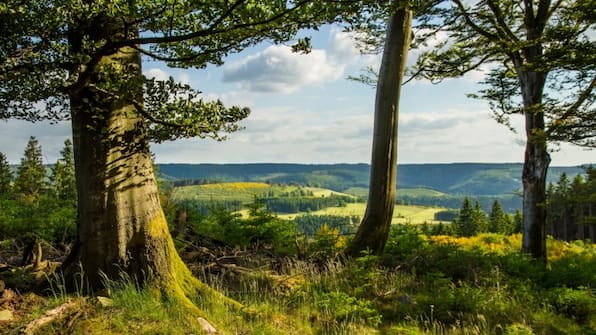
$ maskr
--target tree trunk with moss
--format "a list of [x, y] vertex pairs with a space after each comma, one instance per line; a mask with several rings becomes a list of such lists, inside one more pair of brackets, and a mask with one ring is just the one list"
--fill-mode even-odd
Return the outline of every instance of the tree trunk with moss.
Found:
[[376, 93], [375, 114], [370, 181], [367, 208], [362, 222], [354, 239], [348, 247], [348, 254], [358, 256], [361, 251], [369, 250], [375, 254], [381, 254], [388, 238], [393, 213], [396, 187], [397, 161], [397, 146], [398, 122], [400, 91], [405, 69], [408, 50], [410, 45], [412, 12], [408, 9], [398, 9], [392, 16], [388, 25]]
[[[96, 290], [103, 288], [105, 279], [120, 280], [123, 274], [134, 281], [155, 289], [162, 294], [181, 299], [192, 306], [187, 297], [209, 294], [219, 294], [195, 278], [179, 257], [173, 243], [159, 199], [158, 189], [153, 169], [144, 118], [137, 111], [138, 104], [122, 98], [116, 92], [127, 89], [136, 98], [142, 98], [141, 61], [139, 52], [132, 48], [122, 48], [98, 59], [93, 68], [80, 66], [71, 72], [79, 81], [88, 80], [70, 95], [78, 198], [78, 235], [73, 251], [63, 266], [68, 279], [82, 274], [84, 289]], [[97, 22], [89, 27], [94, 30], [91, 34], [71, 32], [70, 43], [74, 50], [81, 47], [80, 36], [88, 35], [98, 39], [107, 38], [112, 34], [104, 22]]]

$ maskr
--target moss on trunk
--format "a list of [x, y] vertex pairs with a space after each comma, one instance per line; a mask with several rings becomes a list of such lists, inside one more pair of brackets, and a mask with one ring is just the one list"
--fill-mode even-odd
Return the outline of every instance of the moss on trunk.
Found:
[[[84, 288], [92, 291], [102, 289], [107, 281], [133, 280], [167, 299], [174, 299], [197, 313], [201, 313], [191, 300], [206, 298], [241, 309], [241, 304], [227, 298], [195, 278], [180, 258], [174, 246], [160, 202], [148, 141], [145, 121], [138, 109], [141, 104], [143, 87], [140, 52], [132, 48], [122, 48], [100, 56], [97, 61], [74, 66], [71, 75], [81, 84], [70, 94], [78, 199], [77, 239], [71, 254], [62, 267], [68, 281], [82, 283]], [[108, 41], [119, 34], [107, 21], [70, 32], [69, 39], [73, 53], [81, 52], [82, 41], [88, 38]]]

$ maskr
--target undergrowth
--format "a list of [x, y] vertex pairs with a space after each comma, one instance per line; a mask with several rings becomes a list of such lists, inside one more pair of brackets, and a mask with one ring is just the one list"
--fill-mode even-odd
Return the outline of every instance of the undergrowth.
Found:
[[[314, 238], [306, 250], [317, 257], [300, 259], [289, 256], [274, 258], [276, 266], [262, 264], [242, 273], [225, 268], [216, 273], [212, 270], [213, 264], [196, 264], [192, 267], [197, 277], [245, 305], [252, 312], [239, 315], [217, 302], [194, 297], [195, 304], [205, 313], [204, 317], [222, 334], [495, 334], [511, 335], [540, 334], [596, 334], [596, 249], [594, 244], [580, 241], [569, 243], [548, 239], [549, 264], [545, 267], [519, 253], [520, 235], [487, 234], [466, 238], [443, 236], [426, 236], [414, 227], [398, 226], [393, 229], [384, 255], [379, 257], [365, 253], [359, 258], [346, 260], [337, 252], [345, 243], [324, 243]], [[200, 320], [182, 307], [159, 298], [129, 281], [122, 284], [114, 284], [105, 295], [109, 297], [109, 304], [98, 298], [71, 297], [58, 290], [53, 298], [33, 309], [10, 328], [15, 333], [46, 310], [70, 299], [77, 299], [81, 313], [53, 322], [40, 330], [40, 334], [61, 334], [67, 329], [74, 334], [201, 334]]]

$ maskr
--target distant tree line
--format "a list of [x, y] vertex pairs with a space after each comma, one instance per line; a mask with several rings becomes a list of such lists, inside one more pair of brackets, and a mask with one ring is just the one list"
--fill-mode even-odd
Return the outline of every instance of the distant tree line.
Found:
[[0, 218], [0, 240], [13, 238], [18, 244], [28, 244], [38, 238], [64, 244], [72, 242], [75, 235], [76, 206], [77, 196], [74, 168], [73, 146], [71, 141], [67, 139], [61, 152], [61, 156], [49, 170], [43, 162], [42, 148], [35, 137], [30, 137], [19, 165], [15, 174], [9, 165], [5, 155], [0, 152]]
[[585, 175], [576, 175], [571, 182], [566, 174], [561, 174], [559, 181], [556, 184], [550, 183], [547, 189], [547, 233], [558, 239], [569, 241], [578, 239], [596, 241], [596, 169], [592, 167], [587, 167]]
[[[460, 208], [467, 195], [444, 195], [438, 196], [414, 195], [399, 195], [399, 189], [396, 199], [396, 204], [403, 205], [411, 205], [432, 206], [449, 208], [453, 209]], [[487, 212], [491, 210], [492, 205], [497, 199], [505, 211], [509, 213], [513, 213], [522, 206], [522, 201], [521, 197], [511, 194], [513, 195], [491, 196], [472, 196], [471, 199], [478, 202], [483, 210]]]
[[448, 210], [439, 212], [435, 214], [435, 220], [446, 221], [452, 221], [448, 224], [441, 223], [430, 226], [425, 224], [422, 228], [424, 232], [433, 235], [451, 235], [468, 237], [483, 233], [495, 233], [507, 235], [515, 233], [521, 233], [523, 224], [522, 212], [519, 209], [512, 215], [505, 212], [501, 204], [498, 200], [494, 200], [488, 215], [483, 209], [478, 201], [472, 201], [469, 197], [465, 197], [460, 210]]
[[263, 200], [267, 209], [273, 212], [282, 213], [292, 213], [317, 211], [329, 207], [343, 207], [350, 203], [356, 202], [358, 200], [352, 197], [340, 195], [332, 195], [325, 197], [278, 197], [264, 198]]
[[334, 229], [338, 229], [341, 234], [350, 234], [355, 232], [357, 226], [360, 222], [360, 216], [349, 216], [327, 215], [315, 215], [307, 214], [305, 215], [301, 215], [294, 218], [294, 222], [296, 225], [298, 231], [309, 236], [313, 236], [324, 226]]

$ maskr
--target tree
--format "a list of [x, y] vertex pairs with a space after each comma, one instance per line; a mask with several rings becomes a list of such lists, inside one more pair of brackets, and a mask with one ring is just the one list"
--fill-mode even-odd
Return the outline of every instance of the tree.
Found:
[[575, 176], [571, 182], [566, 174], [562, 173], [556, 185], [550, 184], [547, 192], [548, 228], [548, 233], [555, 238], [562, 239], [568, 241], [578, 239], [594, 239], [594, 205], [595, 201], [594, 180], [594, 169], [590, 167], [586, 169], [586, 176], [579, 174]]
[[513, 230], [511, 218], [509, 215], [504, 212], [502, 207], [499, 201], [495, 200], [493, 203], [490, 214], [489, 215], [488, 232], [495, 233], [506, 234], [510, 234]]
[[476, 221], [478, 217], [476, 208], [472, 206], [472, 203], [469, 197], [465, 197], [457, 219], [454, 222], [455, 232], [457, 236], [465, 236], [467, 237], [476, 235], [478, 232], [478, 226]]
[[596, 46], [588, 36], [588, 31], [594, 27], [593, 1], [539, 0], [512, 1], [508, 0], [469, 1], [451, 0], [439, 1], [433, 12], [425, 17], [423, 26], [427, 32], [425, 38], [442, 31], [448, 33], [449, 39], [432, 50], [422, 54], [418, 60], [415, 72], [433, 81], [459, 76], [483, 66], [489, 67], [490, 71], [484, 82], [488, 87], [472, 97], [488, 100], [497, 121], [511, 127], [509, 116], [513, 114], [523, 114], [525, 125], [526, 145], [522, 176], [523, 188], [523, 208], [524, 224], [522, 250], [538, 259], [546, 261], [545, 208], [546, 173], [550, 162], [548, 143], [568, 142], [591, 148], [596, 147], [596, 112], [593, 93], [596, 82]]
[[0, 152], [0, 196], [10, 194], [11, 186], [13, 177], [12, 172], [5, 155]]
[[46, 172], [42, 157], [42, 149], [35, 137], [31, 136], [24, 151], [24, 155], [21, 159], [20, 164], [17, 170], [17, 175], [14, 186], [15, 192], [29, 199], [36, 199], [46, 187]]
[[479, 202], [475, 201], [474, 209], [472, 214], [472, 218], [473, 226], [474, 224], [476, 230], [476, 234], [485, 232], [488, 230], [488, 226], [487, 215], [482, 209]]
[[407, 55], [410, 45], [412, 21], [412, 11], [406, 2], [394, 1], [398, 8], [393, 8], [386, 30], [386, 35], [376, 92], [371, 168], [367, 206], [363, 219], [354, 238], [348, 248], [348, 253], [354, 256], [367, 249], [376, 254], [381, 254], [388, 239], [395, 201], [397, 162], [397, 132], [399, 109], [400, 91], [406, 65]]
[[73, 149], [71, 140], [67, 139], [64, 143], [64, 147], [61, 152], [61, 158], [57, 161], [52, 169], [52, 173], [50, 178], [53, 184], [55, 194], [61, 201], [76, 201], [77, 194], [76, 191], [76, 187], [75, 170]]
[[513, 233], [516, 234], [522, 233], [523, 229], [523, 216], [522, 212], [518, 209], [517, 208], [513, 217], [513, 222], [514, 224], [513, 229]]
[[194, 136], [224, 139], [223, 133], [239, 129], [237, 122], [248, 115], [249, 109], [236, 107], [227, 108], [220, 101], [208, 102], [198, 98], [199, 93], [173, 80], [160, 81], [144, 78], [141, 69], [141, 56], [166, 62], [169, 66], [202, 68], [210, 64], [222, 64], [225, 56], [267, 39], [279, 42], [288, 40], [301, 28], [309, 28], [334, 19], [339, 2], [330, 4], [311, 1], [164, 1], [85, 1], [80, 2], [40, 1], [14, 2], [0, 5], [0, 28], [3, 32], [0, 47], [0, 117], [34, 121], [71, 119], [78, 199], [77, 241], [63, 267], [67, 278], [74, 278], [74, 273], [83, 273], [90, 289], [101, 288], [106, 279], [118, 280], [122, 273], [192, 307], [188, 298], [200, 295], [220, 295], [193, 277], [176, 252], [164, 216], [153, 171], [148, 140], [161, 141]]

